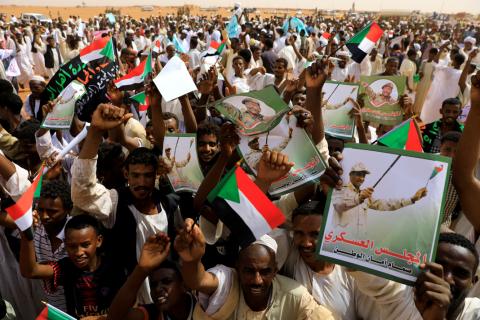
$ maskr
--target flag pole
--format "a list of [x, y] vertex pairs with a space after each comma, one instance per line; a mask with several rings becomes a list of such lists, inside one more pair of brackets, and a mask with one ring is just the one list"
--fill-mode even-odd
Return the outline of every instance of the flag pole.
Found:
[[392, 168], [398, 161], [400, 159], [401, 155], [398, 155], [397, 157], [387, 169], [379, 179], [373, 186], [372, 188], [374, 189], [380, 182], [385, 176]]
[[180, 137], [179, 135], [177, 138], [177, 139], [174, 150], [174, 159], [176, 156], [176, 152]]
[[330, 99], [339, 87], [340, 83], [338, 83], [335, 88], [329, 96], [325, 101], [324, 104], [325, 102], [325, 106], [329, 101]]
[[427, 188], [428, 185], [430, 180], [432, 179], [428, 179], [426, 184], [424, 188]]

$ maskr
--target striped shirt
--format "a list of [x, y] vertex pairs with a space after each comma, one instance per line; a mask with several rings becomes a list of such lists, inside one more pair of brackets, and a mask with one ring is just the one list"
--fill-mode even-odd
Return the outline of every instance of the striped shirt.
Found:
[[[63, 228], [56, 237], [62, 241], [59, 247], [53, 252], [50, 240], [46, 231], [41, 223], [35, 230], [34, 237], [34, 242], [37, 261], [41, 263], [58, 261], [67, 256], [64, 243], [64, 230]], [[54, 306], [66, 312], [66, 302], [63, 287], [60, 286], [55, 292], [51, 293], [46, 291], [48, 302]]]

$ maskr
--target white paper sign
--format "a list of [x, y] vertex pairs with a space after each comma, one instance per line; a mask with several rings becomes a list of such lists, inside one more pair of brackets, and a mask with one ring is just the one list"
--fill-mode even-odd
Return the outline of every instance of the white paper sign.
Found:
[[6, 71], [6, 75], [9, 77], [15, 77], [20, 75], [21, 73], [19, 69], [18, 65], [15, 59], [12, 59], [10, 62], [8, 69]]
[[152, 80], [160, 92], [164, 100], [167, 102], [193, 91], [198, 90], [184, 63], [178, 56], [173, 56], [158, 75]]

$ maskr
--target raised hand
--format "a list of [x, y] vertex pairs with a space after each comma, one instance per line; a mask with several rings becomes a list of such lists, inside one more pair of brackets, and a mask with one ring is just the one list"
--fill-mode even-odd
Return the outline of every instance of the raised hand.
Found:
[[154, 83], [152, 79], [150, 79], [146, 84], [146, 89], [145, 91], [148, 97], [149, 104], [152, 108], [156, 107], [160, 107], [161, 105], [162, 96], [161, 95]]
[[290, 162], [287, 155], [279, 152], [267, 150], [263, 152], [262, 157], [259, 162], [257, 172], [257, 179], [267, 183], [272, 183], [277, 180], [287, 175], [290, 170], [294, 165], [294, 163]]
[[61, 97], [59, 97], [53, 101], [50, 101], [46, 103], [46, 104], [42, 106], [42, 113], [44, 117], [48, 114], [53, 111], [54, 107], [57, 102], [57, 101], [61, 99]]
[[478, 53], [478, 49], [474, 49], [473, 51], [472, 49], [472, 53], [471, 51], [468, 57], [468, 60], [471, 61], [476, 57]]
[[226, 123], [221, 127], [220, 138], [219, 138], [221, 149], [222, 155], [226, 157], [226, 158], [230, 158], [235, 150], [235, 149], [240, 142], [240, 138], [236, 132], [235, 125], [230, 123]]
[[316, 89], [321, 88], [327, 79], [328, 75], [327, 74], [328, 61], [325, 57], [318, 60], [310, 66], [305, 74], [305, 78], [306, 84], [307, 89]]
[[424, 188], [419, 189], [414, 195], [411, 200], [415, 202], [421, 199], [427, 195], [427, 190], [424, 186]]
[[150, 272], [157, 268], [164, 261], [165, 261], [170, 251], [170, 238], [165, 234], [160, 232], [155, 235], [148, 238], [144, 245], [139, 259], [138, 266], [145, 270], [145, 271]]
[[471, 101], [471, 105], [472, 107], [476, 107], [480, 105], [480, 71], [478, 71], [471, 79], [471, 83], [472, 83], [470, 95]]
[[362, 190], [361, 189], [359, 197], [361, 202], [362, 202], [366, 199], [370, 198], [373, 194], [374, 190], [373, 188], [366, 188]]
[[117, 107], [111, 104], [99, 104], [97, 108], [92, 115], [91, 128], [98, 129], [96, 130], [104, 131], [112, 129], [124, 123], [133, 116], [131, 113], [125, 113], [125, 109]]
[[177, 236], [175, 240], [174, 247], [181, 259], [185, 262], [189, 262], [200, 261], [205, 253], [205, 248], [206, 244], [204, 236], [199, 227], [192, 219], [188, 218], [185, 221], [184, 227], [176, 232], [178, 232]]
[[343, 155], [338, 152], [332, 155], [328, 160], [328, 166], [324, 172], [320, 177], [320, 185], [323, 193], [326, 194], [329, 192], [330, 188], [335, 188], [340, 189], [343, 183], [341, 177], [343, 173], [343, 169], [339, 162], [343, 159]]
[[297, 119], [297, 127], [303, 128], [307, 128], [312, 125], [313, 125], [314, 122], [313, 117], [310, 111], [304, 108], [297, 105], [298, 106], [294, 106], [292, 110], [288, 113], [287, 117], [294, 115]]
[[173, 163], [171, 164], [167, 164], [164, 157], [159, 157], [159, 160], [157, 172], [160, 176], [161, 175], [167, 174], [171, 172], [173, 168]]
[[353, 98], [350, 97], [346, 100], [349, 101], [354, 105], [352, 109], [350, 110], [349, 115], [351, 117], [355, 119], [356, 123], [360, 123], [363, 121], [362, 116], [361, 110], [362, 108], [358, 102], [353, 99]]
[[299, 79], [288, 79], [288, 77], [287, 75], [285, 90], [286, 92], [293, 93], [297, 90], [299, 82]]
[[425, 271], [418, 276], [415, 286], [415, 305], [424, 320], [429, 320], [446, 319], [447, 312], [452, 298], [452, 295], [449, 283], [443, 279], [443, 266], [436, 263], [427, 263], [426, 265], [422, 265], [419, 267]]
[[218, 74], [216, 69], [213, 65], [208, 71], [208, 72], [201, 77], [200, 81], [197, 85], [198, 91], [202, 94], [210, 94], [213, 90], [217, 83]]
[[123, 101], [124, 95], [124, 93], [118, 89], [115, 85], [113, 81], [110, 81], [107, 87], [107, 93], [109, 97], [112, 104], [119, 107], [121, 106]]
[[412, 100], [407, 94], [405, 94], [401, 96], [399, 100], [401, 108], [403, 109], [405, 115], [408, 116], [412, 114], [413, 101]]

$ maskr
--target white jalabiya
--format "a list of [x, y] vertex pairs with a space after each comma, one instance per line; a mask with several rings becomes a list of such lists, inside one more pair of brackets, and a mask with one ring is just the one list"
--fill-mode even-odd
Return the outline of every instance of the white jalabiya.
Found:
[[426, 124], [433, 122], [441, 118], [440, 109], [443, 101], [449, 98], [454, 98], [458, 96], [460, 92], [460, 88], [458, 82], [462, 71], [461, 70], [446, 66], [437, 65], [433, 74], [433, 81], [422, 109], [421, 116], [422, 121]]
[[18, 83], [24, 85], [22, 86], [27, 86], [30, 79], [33, 75], [33, 70], [28, 53], [27, 49], [27, 45], [24, 43], [21, 44], [17, 43], [18, 50], [17, 53], [16, 57], [16, 61], [21, 73], [17, 78]]

